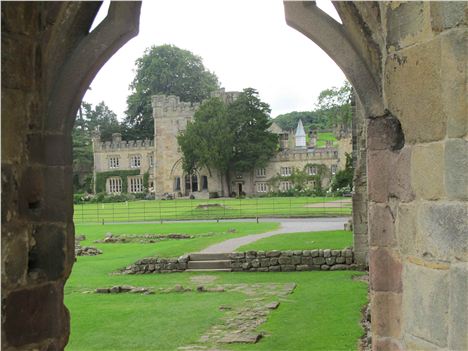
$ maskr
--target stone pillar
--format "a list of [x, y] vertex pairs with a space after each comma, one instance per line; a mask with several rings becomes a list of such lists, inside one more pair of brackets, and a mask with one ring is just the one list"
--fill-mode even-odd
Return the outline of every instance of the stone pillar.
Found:
[[369, 257], [372, 316], [373, 350], [468, 350], [467, 314], [468, 302], [466, 295], [468, 276], [468, 184], [468, 113], [466, 96], [467, 78], [467, 23], [468, 3], [462, 2], [334, 2], [343, 24], [336, 22], [310, 2], [285, 2], [287, 23], [313, 40], [327, 52], [343, 70], [358, 93], [367, 120], [367, 162]]
[[[387, 109], [399, 119], [406, 143], [398, 154], [384, 150], [377, 151], [388, 154], [384, 167], [391, 177], [378, 182], [388, 188], [384, 200], [376, 192], [375, 202], [370, 209], [375, 234], [371, 239], [371, 245], [379, 245], [378, 251], [387, 250], [389, 258], [387, 272], [396, 275], [401, 271], [401, 276], [393, 285], [392, 290], [384, 291], [373, 287], [374, 305], [378, 306], [380, 299], [388, 303], [377, 309], [385, 325], [384, 329], [375, 328], [375, 347], [386, 344], [390, 338], [404, 349], [412, 350], [433, 349], [468, 350], [467, 290], [468, 272], [468, 182], [468, 116], [466, 95], [467, 79], [467, 22], [468, 4], [464, 2], [422, 2], [414, 3], [386, 4], [382, 6], [387, 41], [383, 69], [383, 90]], [[392, 308], [401, 311], [391, 319], [382, 317]], [[374, 160], [383, 156], [374, 154]], [[379, 170], [373, 177], [381, 175]], [[374, 182], [375, 191], [378, 183]]]
[[352, 199], [353, 213], [353, 245], [356, 263], [362, 267], [368, 267], [368, 252], [369, 248], [368, 241], [368, 213], [367, 208], [368, 204], [367, 199], [367, 149], [366, 145], [367, 141], [367, 122], [359, 99], [355, 93], [355, 104], [353, 114], [353, 152], [354, 174], [353, 181], [354, 187], [354, 191]]
[[[139, 14], [139, 3], [126, 3], [110, 5], [112, 14], [90, 35], [89, 29], [100, 6], [100, 2], [2, 2], [2, 127], [1, 131], [2, 191], [2, 350], [63, 350], [67, 342], [69, 333], [69, 314], [63, 303], [63, 288], [74, 261], [74, 243], [72, 171], [72, 146], [71, 131], [74, 119], [83, 95], [97, 71], [116, 50], [135, 33], [131, 17]], [[121, 28], [116, 24], [124, 18]]]

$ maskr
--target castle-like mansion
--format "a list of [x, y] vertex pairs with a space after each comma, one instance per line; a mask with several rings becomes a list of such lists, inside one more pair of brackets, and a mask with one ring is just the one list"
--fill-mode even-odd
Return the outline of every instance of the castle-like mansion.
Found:
[[[175, 197], [192, 196], [198, 198], [207, 198], [211, 196], [228, 196], [226, 184], [216, 170], [201, 169], [191, 175], [185, 174], [182, 168], [182, 155], [176, 139], [179, 132], [184, 130], [200, 105], [180, 101], [178, 96], [157, 95], [152, 97], [154, 125], [154, 140], [123, 141], [119, 133], [113, 134], [112, 141], [102, 142], [98, 134], [93, 137], [94, 163], [94, 183], [96, 192], [105, 191], [109, 193], [142, 193], [147, 188], [158, 196], [169, 193]], [[290, 178], [295, 170], [303, 170], [310, 176], [316, 175], [320, 172], [322, 186], [326, 187], [337, 170], [344, 168], [345, 162], [345, 152], [351, 152], [351, 139], [341, 139], [337, 148], [330, 141], [323, 148], [317, 148], [317, 133], [311, 132], [307, 135], [300, 119], [295, 131], [285, 131], [275, 123], [271, 124], [270, 131], [278, 135], [279, 150], [265, 168], [254, 169], [250, 172], [231, 174], [230, 179], [231, 192], [238, 194], [259, 195], [272, 191], [286, 191], [294, 186]], [[212, 94], [228, 104], [237, 98], [239, 92], [226, 92], [222, 89]], [[310, 177], [307, 186], [315, 187], [316, 177]]]

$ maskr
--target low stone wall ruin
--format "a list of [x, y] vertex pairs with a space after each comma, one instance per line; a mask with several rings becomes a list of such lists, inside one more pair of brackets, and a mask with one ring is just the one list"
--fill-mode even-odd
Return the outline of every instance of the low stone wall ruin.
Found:
[[[354, 254], [352, 249], [335, 250], [327, 249], [318, 249], [314, 250], [275, 251], [252, 251], [228, 254], [231, 262], [231, 270], [235, 272], [285, 272], [298, 271], [327, 270], [350, 270], [357, 269], [357, 266], [354, 262]], [[164, 273], [182, 272], [188, 269], [189, 255], [185, 255], [178, 258], [146, 258], [138, 261], [133, 264], [126, 267], [120, 271], [123, 274], [141, 274]]]
[[185, 255], [178, 258], [146, 258], [138, 261], [131, 265], [124, 268], [121, 272], [123, 274], [140, 274], [163, 273], [182, 272], [187, 269], [189, 257]]
[[322, 270], [346, 270], [355, 268], [353, 251], [349, 249], [340, 250], [320, 249], [314, 250], [275, 251], [252, 251], [230, 254], [232, 271], [271, 272], [280, 272]]

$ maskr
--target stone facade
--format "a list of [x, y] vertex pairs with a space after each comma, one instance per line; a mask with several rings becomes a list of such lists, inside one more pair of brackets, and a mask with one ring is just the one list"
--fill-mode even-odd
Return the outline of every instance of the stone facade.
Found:
[[[149, 175], [149, 188], [157, 195], [170, 194], [175, 197], [193, 196], [197, 198], [207, 198], [211, 196], [228, 196], [226, 187], [220, 174], [215, 170], [201, 169], [191, 175], [185, 174], [182, 168], [182, 156], [177, 141], [177, 136], [192, 119], [199, 105], [183, 102], [176, 96], [157, 95], [152, 97], [153, 116], [155, 128], [154, 133], [154, 141], [122, 141], [119, 134], [113, 135], [113, 141], [101, 142], [98, 135], [93, 140], [94, 150], [95, 174], [120, 170], [140, 169], [138, 177], [142, 178], [146, 171]], [[272, 182], [272, 178], [279, 176], [290, 176], [294, 170], [304, 170], [311, 175], [317, 174], [319, 166], [324, 166], [326, 170], [322, 179], [322, 186], [326, 187], [334, 173], [345, 166], [345, 152], [351, 153], [351, 138], [341, 138], [338, 148], [330, 144], [323, 148], [316, 148], [317, 135], [311, 132], [309, 142], [306, 142], [306, 133], [300, 120], [296, 131], [285, 131], [273, 122], [270, 131], [278, 135], [280, 150], [266, 167], [249, 172], [232, 174], [230, 188], [235, 194], [261, 195], [271, 191], [285, 191], [292, 187], [292, 183], [286, 179]], [[106, 182], [106, 192], [117, 193], [123, 191], [119, 185], [123, 180], [109, 172], [109, 177]], [[238, 92], [226, 92], [222, 89], [212, 94], [227, 103], [235, 100], [239, 94]], [[128, 180], [128, 192], [142, 192], [142, 188], [135, 189]], [[138, 168], [132, 162], [132, 158], [138, 157], [140, 161]], [[314, 187], [313, 181], [308, 186]]]
[[148, 172], [148, 186], [152, 188], [154, 181], [153, 171], [154, 163], [154, 144], [152, 140], [122, 141], [120, 133], [114, 133], [112, 137], [112, 141], [101, 142], [99, 134], [95, 133], [93, 137], [93, 145], [94, 167], [93, 173], [94, 183], [94, 192], [97, 193], [96, 184], [96, 174], [104, 172], [109, 172], [123, 170], [137, 170], [139, 174], [130, 176], [127, 182], [127, 189], [122, 189], [122, 182], [121, 175], [109, 175], [105, 182], [105, 191], [108, 193], [121, 193], [119, 192], [137, 193], [143, 191], [143, 178], [145, 173]]

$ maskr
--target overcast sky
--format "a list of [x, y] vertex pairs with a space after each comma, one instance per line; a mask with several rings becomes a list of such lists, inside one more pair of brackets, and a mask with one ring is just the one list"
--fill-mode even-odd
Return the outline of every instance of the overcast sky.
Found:
[[[102, 100], [117, 114], [119, 119], [123, 119], [126, 108], [126, 99], [130, 92], [128, 87], [134, 76], [135, 60], [143, 55], [145, 49], [153, 45], [172, 44], [191, 51], [195, 54], [202, 57], [205, 67], [216, 74], [222, 86], [228, 91], [239, 91], [247, 87], [257, 88], [262, 100], [270, 105], [273, 117], [286, 112], [312, 110], [320, 91], [333, 86], [340, 86], [345, 79], [344, 75], [332, 60], [317, 46], [302, 34], [286, 25], [282, 0], [238, 0], [234, 1], [222, 0], [148, 0], [143, 2], [141, 14], [139, 35], [128, 43], [113, 56], [97, 75], [83, 100], [96, 104]], [[339, 20], [330, 1], [319, 1], [317, 5]], [[98, 24], [106, 14], [109, 3], [106, 0], [94, 24]]]

